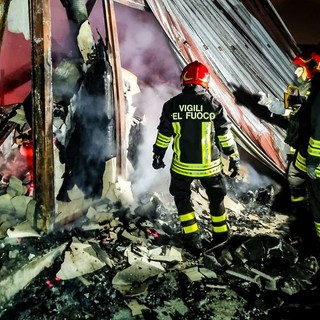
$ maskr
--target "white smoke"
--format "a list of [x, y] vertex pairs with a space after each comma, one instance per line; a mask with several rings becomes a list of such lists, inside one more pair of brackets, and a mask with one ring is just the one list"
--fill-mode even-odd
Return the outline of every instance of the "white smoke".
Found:
[[155, 141], [157, 133], [157, 128], [164, 102], [179, 92], [177, 89], [172, 89], [172, 87], [167, 85], [158, 85], [156, 88], [146, 87], [141, 93], [134, 97], [134, 102], [138, 107], [138, 113], [144, 115], [144, 131], [143, 142], [139, 147], [138, 166], [134, 174], [135, 178], [133, 184], [133, 193], [137, 196], [148, 191], [157, 193], [168, 194], [168, 190], [170, 181], [170, 168], [172, 153], [172, 144], [169, 145], [164, 160], [166, 167], [158, 170], [153, 169], [152, 165], [153, 157], [153, 145]]

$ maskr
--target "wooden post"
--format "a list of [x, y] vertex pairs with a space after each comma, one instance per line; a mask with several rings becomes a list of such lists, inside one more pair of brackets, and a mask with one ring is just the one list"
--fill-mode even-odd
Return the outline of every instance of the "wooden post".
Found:
[[54, 216], [54, 162], [53, 158], [52, 99], [52, 70], [51, 47], [51, 19], [50, 0], [29, 0], [31, 38], [32, 44], [32, 101], [33, 113], [32, 126], [33, 132], [34, 154], [35, 199], [37, 203], [37, 227], [46, 232]]
[[117, 168], [118, 170], [117, 175], [126, 178], [127, 172], [126, 173], [127, 161], [127, 146], [126, 123], [126, 110], [124, 96], [122, 77], [121, 63], [117, 29], [114, 8], [114, 4], [113, 0], [103, 0], [107, 30], [107, 34], [109, 45], [108, 50], [108, 54], [113, 71], [113, 82], [115, 105], [116, 134], [117, 146]]

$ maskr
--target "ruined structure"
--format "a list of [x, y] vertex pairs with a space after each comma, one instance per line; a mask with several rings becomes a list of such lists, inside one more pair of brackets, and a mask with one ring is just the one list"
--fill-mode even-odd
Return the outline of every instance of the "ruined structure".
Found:
[[[285, 210], [286, 200], [278, 207], [287, 146], [283, 143], [285, 130], [280, 119], [257, 106], [257, 91], [268, 91], [280, 99], [287, 84], [293, 81], [291, 59], [300, 49], [269, 1], [113, 1], [109, 0], [31, 1], [0, 0], [0, 135], [1, 150], [0, 229], [0, 317], [22, 319], [63, 319], [73, 314], [75, 319], [208, 319], [208, 313], [215, 319], [280, 319], [285, 314], [306, 314], [311, 304], [314, 310], [319, 310], [319, 287], [318, 263], [312, 253], [303, 251], [289, 228], [290, 218]], [[151, 166], [151, 152], [160, 110], [167, 97], [179, 90], [180, 69], [195, 58], [209, 65], [212, 81], [209, 91], [222, 101], [233, 124], [233, 130], [243, 153], [241, 180], [229, 185], [227, 206], [233, 237], [227, 247], [211, 250], [206, 196], [198, 185], [194, 186], [193, 201], [202, 222], [203, 238], [208, 248], [198, 260], [184, 252], [178, 237], [180, 230], [167, 189], [168, 173], [154, 173]], [[258, 175], [249, 162], [254, 159], [263, 169]], [[267, 171], [272, 177], [263, 176]], [[160, 178], [163, 184], [155, 184]]]

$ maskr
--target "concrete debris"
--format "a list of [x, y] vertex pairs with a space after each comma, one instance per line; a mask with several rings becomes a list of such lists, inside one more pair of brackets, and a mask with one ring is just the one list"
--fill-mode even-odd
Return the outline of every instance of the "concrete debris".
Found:
[[[112, 285], [124, 295], [128, 295], [131, 296], [135, 291], [134, 286], [141, 285], [147, 280], [160, 274], [164, 271], [150, 264], [146, 263], [142, 261], [136, 261], [129, 267], [123, 270], [118, 272], [115, 276], [112, 281]], [[141, 286], [144, 287], [146, 286]]]
[[8, 195], [9, 194], [12, 197], [23, 195], [26, 193], [26, 189], [27, 189], [23, 184], [23, 183], [21, 180], [14, 176], [11, 176], [9, 180], [9, 184], [6, 191]]
[[258, 275], [247, 268], [243, 266], [231, 266], [231, 268], [226, 270], [226, 273], [244, 280], [250, 282], [252, 282], [260, 286], [260, 282], [261, 283], [259, 275]]
[[148, 264], [153, 267], [157, 268], [163, 271], [164, 272], [165, 270], [161, 264], [160, 262], [153, 261], [149, 261], [148, 254], [147, 250], [144, 250], [143, 251], [143, 248], [139, 249], [139, 252], [136, 253], [130, 250], [126, 250], [125, 255], [128, 259], [128, 263], [131, 265], [132, 265], [138, 261], [143, 262], [146, 264]]
[[182, 251], [177, 248], [173, 247], [161, 247], [159, 248], [150, 250], [150, 259], [153, 260], [167, 262], [177, 262], [175, 263], [181, 262], [183, 261], [181, 252]]
[[244, 242], [235, 252], [236, 257], [240, 259], [244, 263], [259, 263], [263, 262], [264, 263], [268, 262], [273, 259], [282, 260], [290, 265], [297, 262], [298, 258], [298, 254], [297, 250], [287, 243], [281, 239], [274, 236], [264, 235], [258, 235]]
[[63, 280], [72, 279], [98, 270], [106, 265], [106, 262], [102, 261], [98, 258], [97, 254], [91, 245], [89, 244], [79, 242], [77, 239], [73, 239], [73, 241], [70, 246], [70, 250], [66, 250], [64, 260], [59, 271], [58, 270], [57, 276]]
[[[44, 282], [51, 291], [36, 292], [45, 302], [61, 300], [61, 306], [71, 299], [68, 286], [77, 287], [84, 292], [83, 298], [86, 302], [77, 307], [80, 316], [84, 312], [93, 316], [111, 307], [110, 313], [127, 318], [149, 316], [155, 319], [174, 319], [174, 315], [203, 319], [209, 312], [214, 315], [218, 312], [227, 318], [244, 319], [249, 317], [266, 320], [267, 314], [286, 304], [286, 296], [302, 295], [306, 292], [317, 292], [318, 286], [316, 281], [319, 269], [318, 260], [312, 255], [302, 259], [299, 250], [284, 240], [288, 228], [284, 228], [289, 216], [272, 210], [269, 205], [261, 204], [261, 196], [266, 194], [262, 191], [252, 193], [260, 196], [251, 198], [249, 207], [231, 192], [226, 200], [228, 220], [231, 232], [231, 238], [222, 248], [211, 249], [211, 223], [205, 195], [200, 186], [194, 186], [192, 199], [198, 217], [205, 251], [196, 259], [185, 250], [180, 237], [181, 231], [174, 204], [162, 201], [159, 194], [145, 193], [137, 204], [130, 203], [131, 196], [126, 197], [126, 206], [116, 198], [112, 188], [117, 188], [116, 184], [110, 184], [109, 194], [114, 198], [95, 200], [73, 199], [57, 217], [54, 228], [60, 227], [61, 233], [54, 231], [46, 236], [38, 234], [34, 220], [35, 203], [29, 196], [4, 194], [0, 196], [7, 210], [0, 215], [0, 228], [6, 226], [0, 243], [3, 253], [0, 252], [3, 265], [0, 271], [0, 278], [4, 287], [21, 276], [18, 271], [10, 272], [15, 262], [19, 271], [24, 273], [25, 280], [8, 293], [2, 291], [4, 306], [0, 311], [5, 316], [10, 309], [8, 302], [13, 301], [21, 307], [19, 300], [29, 300], [28, 291], [39, 290], [37, 282]], [[34, 270], [44, 270], [41, 258], [45, 256], [44, 250], [50, 252], [59, 246], [59, 259], [52, 260], [44, 273]], [[83, 311], [93, 300], [98, 301], [104, 307]], [[103, 299], [107, 294], [114, 303], [107, 307]], [[260, 305], [263, 295], [267, 305], [249, 309], [249, 305]], [[126, 305], [120, 310], [113, 309], [112, 305]], [[17, 218], [13, 204], [21, 211]], [[34, 268], [35, 261], [39, 261], [39, 266]], [[267, 296], [272, 292], [276, 299]], [[64, 202], [58, 208], [64, 208]], [[124, 196], [121, 191], [118, 196]]]
[[0, 219], [0, 237], [2, 238], [7, 235], [7, 230], [13, 227], [18, 225], [27, 219], [28, 223], [23, 226], [30, 229], [34, 225], [35, 209], [35, 201], [30, 197], [25, 195], [26, 189], [21, 180], [16, 177], [11, 176], [7, 185], [5, 191], [0, 197], [0, 206], [1, 210]]
[[42, 256], [36, 257], [31, 261], [19, 268], [12, 272], [11, 275], [0, 281], [0, 300], [1, 304], [6, 302], [10, 300], [13, 296], [23, 289], [36, 277], [46, 268], [48, 268], [53, 264], [55, 259], [61, 255], [65, 251], [66, 245], [65, 244], [53, 249]]
[[27, 221], [25, 221], [7, 230], [7, 234], [9, 238], [15, 238], [34, 237], [41, 237], [41, 235], [35, 230], [31, 227], [29, 222]]
[[199, 281], [204, 278], [204, 275], [200, 272], [199, 271], [198, 267], [193, 267], [191, 268], [190, 268], [183, 270], [183, 273], [192, 281]]
[[150, 310], [145, 305], [139, 304], [138, 300], [136, 299], [131, 299], [127, 301], [125, 301], [127, 305], [130, 309], [133, 317], [140, 315], [142, 315], [144, 310]]
[[[298, 251], [283, 239], [284, 232], [280, 226], [286, 221], [281, 214], [271, 210], [260, 212], [261, 204], [256, 202], [256, 210], [252, 202], [249, 213], [246, 205], [239, 200], [233, 200], [232, 193], [229, 200], [228, 218], [232, 232], [230, 240], [220, 249], [210, 249], [210, 221], [205, 204], [205, 195], [195, 196], [192, 201], [202, 210], [197, 211], [205, 247], [203, 254], [197, 259], [185, 251], [179, 235], [180, 231], [174, 207], [171, 203], [164, 204], [158, 194], [148, 194], [141, 198], [141, 203], [125, 207], [114, 200], [106, 199], [86, 202], [86, 210], [72, 217], [65, 214], [58, 219], [64, 233], [60, 235], [55, 233], [46, 236], [46, 240], [31, 227], [28, 220], [17, 223], [9, 228], [1, 244], [6, 253], [1, 257], [5, 264], [11, 265], [24, 254], [27, 262], [24, 271], [34, 267], [35, 260], [43, 256], [43, 248], [37, 253], [40, 242], [49, 249], [61, 243], [60, 256], [64, 251], [64, 258], [56, 259], [54, 268], [49, 266], [46, 273], [40, 277], [38, 273], [28, 277], [34, 279], [17, 288], [8, 295], [3, 297], [4, 301], [17, 300], [20, 296], [26, 299], [20, 292], [24, 287], [26, 292], [33, 289], [32, 283], [45, 277], [53, 280], [48, 285], [51, 289], [59, 292], [62, 299], [66, 284], [78, 279], [77, 286], [81, 285], [87, 293], [85, 297], [88, 302], [94, 297], [99, 301], [98, 292], [103, 291], [103, 295], [113, 296], [113, 301], [124, 299], [127, 310], [121, 310], [127, 318], [149, 314], [156, 319], [166, 319], [166, 314], [179, 314], [182, 318], [194, 312], [198, 314], [210, 312], [215, 315], [218, 303], [224, 316], [226, 311], [221, 307], [226, 298], [232, 306], [227, 315], [230, 319], [239, 313], [265, 320], [265, 315], [275, 309], [280, 301], [285, 305], [285, 298], [281, 295], [293, 296], [314, 290], [316, 277], [319, 267], [317, 259], [312, 256], [302, 260]], [[245, 304], [259, 304], [257, 294], [266, 295], [271, 291], [277, 298], [277, 303], [268, 300], [269, 306], [245, 311]], [[3, 284], [7, 284], [12, 275], [8, 275], [9, 265], [0, 274]], [[232, 291], [230, 287], [244, 293], [242, 297]], [[73, 200], [73, 209], [80, 205], [77, 200]], [[1, 214], [1, 218], [8, 219], [12, 214]], [[11, 203], [11, 197], [6, 194], [0, 197], [5, 196]], [[62, 223], [70, 224], [70, 228], [66, 228]], [[6, 314], [5, 307], [0, 313]]]

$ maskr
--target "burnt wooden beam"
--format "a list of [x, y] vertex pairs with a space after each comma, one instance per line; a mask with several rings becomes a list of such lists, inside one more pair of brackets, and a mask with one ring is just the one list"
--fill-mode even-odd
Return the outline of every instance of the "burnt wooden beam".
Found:
[[1, 52], [1, 48], [3, 37], [6, 24], [7, 17], [9, 6], [11, 0], [0, 0], [0, 50]]
[[8, 106], [8, 105], [4, 107], [0, 106], [0, 146], [2, 145], [13, 130], [17, 128], [18, 124], [13, 122], [9, 121], [10, 119], [13, 115], [13, 113], [17, 106], [17, 104], [13, 104]]
[[50, 0], [29, 0], [30, 18], [30, 24], [32, 47], [32, 99], [33, 117], [32, 122], [34, 150], [34, 164], [35, 192], [34, 196], [37, 203], [37, 227], [46, 232], [54, 217], [54, 160], [53, 155], [52, 100], [52, 71], [51, 48], [51, 19]]
[[123, 86], [121, 64], [120, 53], [117, 29], [114, 7], [114, 0], [103, 0], [103, 4], [106, 23], [106, 31], [108, 39], [108, 54], [113, 72], [113, 82], [115, 106], [116, 133], [117, 147], [117, 153], [116, 157], [117, 165], [117, 175], [126, 178], [127, 157], [126, 153], [127, 149], [126, 120], [126, 111]]

